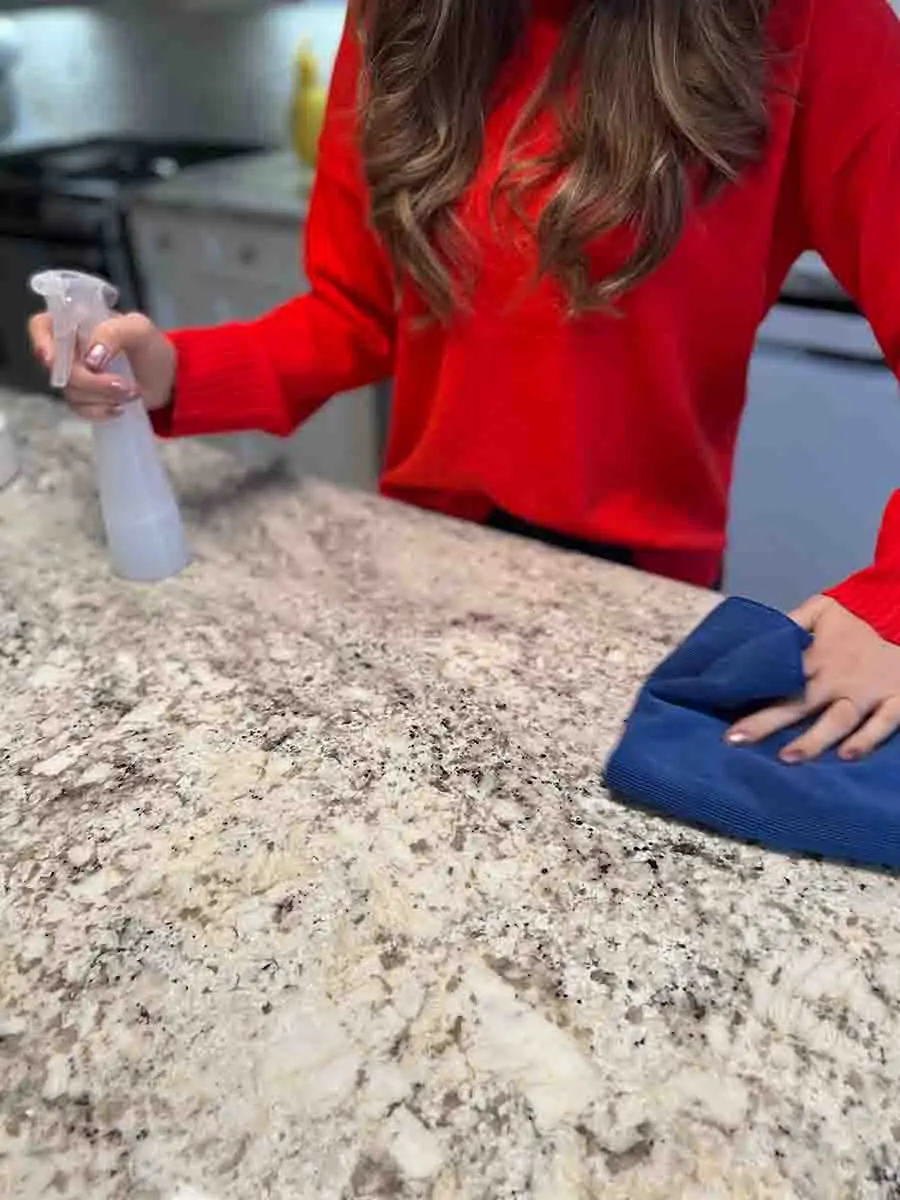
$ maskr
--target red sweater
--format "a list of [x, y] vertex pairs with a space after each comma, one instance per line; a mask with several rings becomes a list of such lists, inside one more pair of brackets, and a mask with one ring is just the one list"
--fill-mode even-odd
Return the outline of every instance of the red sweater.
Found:
[[[763, 159], [715, 200], [692, 211], [679, 246], [665, 264], [623, 299], [621, 316], [566, 317], [560, 287], [550, 278], [535, 283], [535, 250], [511, 219], [498, 230], [490, 220], [488, 200], [507, 132], [554, 52], [571, 0], [536, 0], [524, 45], [508, 66], [502, 102], [488, 116], [482, 165], [460, 207], [480, 255], [472, 307], [445, 325], [416, 321], [423, 305], [409, 285], [395, 303], [388, 262], [369, 223], [354, 111], [360, 63], [358, 41], [348, 27], [339, 51], [306, 230], [305, 268], [311, 291], [256, 321], [174, 334], [179, 368], [173, 405], [155, 418], [159, 433], [176, 436], [253, 429], [287, 435], [332, 395], [393, 375], [396, 384], [382, 489], [389, 496], [479, 521], [495, 506], [556, 531], [632, 547], [641, 567], [710, 585], [723, 553], [733, 456], [756, 329], [801, 250], [817, 249], [869, 317], [890, 366], [900, 368], [900, 25], [884, 0], [776, 0], [770, 25], [777, 81], [771, 100], [771, 134]], [[886, 513], [875, 564], [830, 593], [890, 639], [900, 643], [900, 492]], [[602, 273], [621, 260], [629, 242], [625, 231], [600, 239], [589, 251], [594, 270]], [[549, 112], [538, 136], [555, 136]]]

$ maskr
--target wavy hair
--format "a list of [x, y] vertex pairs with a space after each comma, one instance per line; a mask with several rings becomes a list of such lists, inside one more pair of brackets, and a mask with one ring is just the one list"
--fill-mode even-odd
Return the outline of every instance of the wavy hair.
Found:
[[[508, 191], [517, 212], [525, 189], [548, 184], [548, 198], [534, 224], [540, 272], [561, 281], [573, 312], [608, 307], [662, 264], [677, 243], [692, 199], [705, 200], [759, 157], [767, 132], [765, 27], [770, 0], [576, 0], [554, 59], [516, 124], [498, 186]], [[482, 155], [485, 120], [502, 66], [516, 50], [528, 20], [529, 0], [357, 0], [364, 66], [360, 104], [362, 148], [372, 205], [372, 218], [399, 275], [412, 278], [435, 315], [445, 317], [465, 301], [460, 286], [466, 241], [457, 213], [459, 199], [472, 180]], [[585, 251], [593, 239], [621, 225], [633, 231], [633, 247], [624, 264], [604, 278], [593, 278]], [[560, 135], [552, 152], [529, 160], [524, 143], [536, 116], [550, 104], [558, 114]]]

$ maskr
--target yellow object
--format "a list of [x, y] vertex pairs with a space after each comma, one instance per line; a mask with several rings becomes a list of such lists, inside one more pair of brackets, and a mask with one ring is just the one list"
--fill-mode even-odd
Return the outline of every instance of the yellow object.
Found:
[[327, 99], [327, 89], [320, 81], [319, 65], [308, 44], [304, 42], [299, 49], [296, 60], [294, 87], [290, 118], [291, 142], [298, 159], [310, 167], [316, 166], [318, 143], [324, 118]]

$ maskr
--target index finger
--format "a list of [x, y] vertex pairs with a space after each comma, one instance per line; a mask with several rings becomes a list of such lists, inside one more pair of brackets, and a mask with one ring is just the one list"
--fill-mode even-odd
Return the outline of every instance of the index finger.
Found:
[[54, 351], [54, 341], [52, 319], [49, 313], [41, 313], [32, 317], [28, 324], [28, 330], [31, 346], [34, 353], [48, 368], [52, 362]]
[[797, 724], [817, 710], [818, 706], [805, 695], [788, 701], [781, 702], [758, 711], [734, 725], [725, 733], [725, 740], [732, 745], [738, 746], [755, 744], [765, 740], [776, 733]]

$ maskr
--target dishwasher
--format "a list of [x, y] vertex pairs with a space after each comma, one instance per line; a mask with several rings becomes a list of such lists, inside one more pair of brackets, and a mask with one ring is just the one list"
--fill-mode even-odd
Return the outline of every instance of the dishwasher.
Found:
[[803, 256], [788, 280], [782, 296], [761, 327], [749, 374], [748, 397], [735, 462], [725, 580], [726, 590], [787, 610], [871, 562], [883, 511], [893, 491], [900, 487], [900, 400], [896, 377], [888, 368], [869, 325], [816, 256]]

